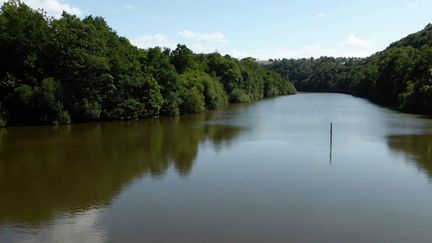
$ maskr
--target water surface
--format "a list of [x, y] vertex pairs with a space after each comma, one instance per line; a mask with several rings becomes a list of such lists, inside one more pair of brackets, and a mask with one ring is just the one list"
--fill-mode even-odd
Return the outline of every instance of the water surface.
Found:
[[[0, 130], [0, 242], [143, 242], [401, 242], [432, 242], [432, 120], [389, 110], [352, 96], [337, 94], [300, 94], [266, 100], [252, 104], [231, 106], [223, 110], [196, 115], [145, 121], [93, 123], [54, 127], [14, 127]], [[333, 121], [333, 152], [330, 160], [329, 123]]]

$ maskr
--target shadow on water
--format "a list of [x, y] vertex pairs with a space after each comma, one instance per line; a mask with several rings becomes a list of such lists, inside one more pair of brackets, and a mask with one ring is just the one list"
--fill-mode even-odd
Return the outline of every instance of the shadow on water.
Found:
[[430, 179], [432, 179], [432, 135], [399, 135], [397, 136], [392, 136], [388, 137], [388, 145], [393, 152], [402, 153], [408, 157], [409, 161], [413, 161], [418, 168], [422, 171], [427, 174]]
[[142, 176], [150, 176], [157, 179], [162, 177], [170, 167], [174, 167], [180, 176], [186, 176], [190, 173], [198, 153], [199, 145], [207, 141], [216, 150], [226, 146], [244, 130], [240, 127], [205, 123], [210, 119], [211, 113], [175, 118], [119, 123], [98, 123], [56, 127], [36, 127], [0, 129], [0, 226], [6, 224], [22, 224], [34, 226], [48, 222], [60, 213], [75, 213], [109, 204], [123, 188], [135, 178]]

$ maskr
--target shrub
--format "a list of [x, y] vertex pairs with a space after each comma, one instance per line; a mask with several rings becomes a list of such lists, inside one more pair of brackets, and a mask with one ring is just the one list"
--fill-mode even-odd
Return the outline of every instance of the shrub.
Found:
[[237, 88], [234, 88], [232, 92], [231, 93], [230, 98], [230, 102], [235, 103], [242, 103], [251, 102], [251, 100], [250, 96], [247, 95], [245, 91]]
[[197, 87], [193, 87], [190, 89], [184, 89], [181, 94], [181, 97], [182, 103], [180, 107], [181, 113], [186, 114], [190, 114], [202, 112], [205, 110], [205, 100], [203, 95], [201, 91]]

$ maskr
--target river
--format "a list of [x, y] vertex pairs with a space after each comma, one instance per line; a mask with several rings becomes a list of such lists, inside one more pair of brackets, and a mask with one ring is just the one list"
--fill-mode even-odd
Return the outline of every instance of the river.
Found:
[[[105, 122], [53, 127], [13, 127], [0, 130], [0, 242], [229, 242], [432, 242], [432, 120], [424, 117], [400, 113], [348, 95], [303, 93], [298, 95], [274, 98], [250, 104], [233, 105], [221, 110], [196, 115], [129, 122]], [[330, 158], [329, 129], [331, 121], [333, 125], [332, 154]]]

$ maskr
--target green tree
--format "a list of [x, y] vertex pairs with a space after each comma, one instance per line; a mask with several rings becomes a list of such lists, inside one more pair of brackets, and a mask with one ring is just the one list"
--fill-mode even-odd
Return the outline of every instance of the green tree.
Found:
[[224, 106], [229, 102], [246, 102], [265, 97], [295, 92], [291, 83], [280, 75], [270, 71], [253, 59], [238, 60], [227, 55], [222, 57], [219, 53], [207, 54], [195, 54], [184, 45], [178, 45], [175, 50], [157, 48], [140, 49], [132, 45], [126, 38], [118, 36], [107, 24], [103, 18], [90, 16], [81, 18], [64, 12], [59, 19], [47, 18], [42, 10], [33, 10], [21, 2], [12, 0], [3, 4], [0, 14], [0, 85], [0, 125], [33, 124], [53, 124], [85, 121], [137, 119], [160, 116], [174, 116], [187, 113], [195, 113]]
[[29, 85], [34, 85], [39, 79], [43, 78], [46, 58], [46, 53], [49, 53], [48, 44], [50, 43], [51, 33], [49, 26], [49, 20], [42, 12], [34, 10], [21, 2], [13, 0], [4, 3], [0, 10], [0, 57], [0, 78], [9, 75], [17, 79], [21, 83], [25, 83]]
[[171, 52], [171, 62], [175, 67], [178, 73], [183, 73], [188, 69], [194, 69], [195, 65], [195, 62], [193, 52], [188, 48], [184, 45], [179, 44], [175, 50]]

